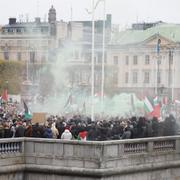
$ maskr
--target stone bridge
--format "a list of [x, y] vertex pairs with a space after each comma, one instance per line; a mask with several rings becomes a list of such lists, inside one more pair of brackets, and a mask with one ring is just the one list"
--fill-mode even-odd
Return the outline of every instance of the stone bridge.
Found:
[[171, 137], [166, 137], [150, 138], [126, 140], [95, 142], [91, 141], [84, 142], [80, 141], [71, 141], [48, 139], [22, 138], [0, 139], [0, 180], [80, 180], [158, 180], [180, 180], [180, 136], [173, 136]]

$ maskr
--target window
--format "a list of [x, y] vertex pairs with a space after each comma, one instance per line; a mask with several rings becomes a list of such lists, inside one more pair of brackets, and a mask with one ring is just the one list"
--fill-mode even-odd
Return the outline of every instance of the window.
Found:
[[91, 54], [89, 53], [85, 53], [84, 57], [85, 55], [85, 62], [87, 63], [91, 63]]
[[77, 59], [79, 58], [79, 53], [80, 52], [76, 51], [74, 53], [74, 58]]
[[157, 81], [159, 85], [161, 82], [161, 72], [158, 72], [157, 75]]
[[100, 75], [97, 71], [95, 74], [95, 85], [100, 85], [101, 81], [101, 73]]
[[7, 44], [6, 43], [4, 50], [4, 58], [5, 60], [9, 60], [9, 53]]
[[21, 28], [17, 28], [16, 31], [17, 33], [21, 33], [21, 31], [22, 33]]
[[150, 64], [150, 56], [149, 55], [145, 55], [145, 63], [146, 65]]
[[126, 56], [125, 60], [125, 64], [128, 65], [129, 63], [129, 56]]
[[17, 60], [20, 61], [21, 61], [21, 52], [17, 52]]
[[113, 75], [113, 84], [116, 85], [118, 84], [118, 72], [114, 72]]
[[125, 83], [128, 83], [129, 79], [129, 73], [127, 71], [125, 74]]
[[161, 63], [161, 59], [158, 59], [157, 62], [160, 66]]
[[169, 64], [172, 65], [173, 63], [173, 52], [171, 51], [169, 51]]
[[150, 72], [144, 72], [144, 83], [147, 83], [147, 85], [150, 81]]
[[104, 58], [104, 63], [107, 63], [107, 55], [105, 51]]
[[113, 58], [114, 62], [114, 65], [118, 65], [118, 56], [114, 56]]
[[97, 58], [98, 57], [94, 56], [94, 64], [97, 64], [98, 63]]
[[133, 64], [136, 65], [138, 64], [138, 58], [135, 54], [135, 56], [133, 56]]
[[46, 57], [47, 56], [43, 55], [41, 57], [41, 62], [46, 62]]
[[102, 54], [100, 53], [97, 54], [98, 62], [100, 65], [102, 62]]
[[133, 83], [138, 83], [138, 73], [137, 72], [133, 72]]
[[22, 46], [22, 41], [21, 40], [17, 40], [17, 46]]
[[5, 60], [9, 60], [9, 53], [10, 52], [6, 51], [4, 53], [4, 58]]
[[30, 63], [34, 63], [35, 61], [35, 52], [33, 51], [31, 52], [30, 53]]
[[173, 58], [170, 59], [170, 64], [173, 65]]

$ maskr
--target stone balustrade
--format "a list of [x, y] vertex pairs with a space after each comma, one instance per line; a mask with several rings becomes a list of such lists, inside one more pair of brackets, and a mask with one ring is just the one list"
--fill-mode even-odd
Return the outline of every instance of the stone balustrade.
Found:
[[22, 172], [29, 172], [39, 174], [37, 173], [42, 173], [77, 176], [99, 177], [110, 176], [118, 176], [118, 175], [153, 171], [176, 168], [180, 167], [180, 136], [173, 136], [171, 137], [162, 137], [150, 138], [136, 139], [112, 141], [95, 142], [93, 141], [70, 141], [53, 139], [23, 138], [1, 139], [0, 142], [0, 155], [1, 159], [0, 164], [1, 168], [0, 173], [14, 172], [22, 170]]

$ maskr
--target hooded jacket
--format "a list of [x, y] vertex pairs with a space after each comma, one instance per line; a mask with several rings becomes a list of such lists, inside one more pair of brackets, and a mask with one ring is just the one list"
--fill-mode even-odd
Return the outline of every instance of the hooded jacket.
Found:
[[72, 139], [72, 135], [70, 131], [68, 129], [64, 129], [66, 130], [62, 133], [61, 138], [62, 139], [71, 140]]

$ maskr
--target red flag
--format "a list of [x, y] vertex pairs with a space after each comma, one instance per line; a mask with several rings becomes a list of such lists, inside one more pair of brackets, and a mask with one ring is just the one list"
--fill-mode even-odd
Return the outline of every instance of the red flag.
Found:
[[151, 116], [159, 118], [160, 116], [160, 104], [158, 104], [154, 106], [154, 110], [150, 113]]
[[8, 99], [8, 94], [7, 89], [4, 89], [2, 93], [2, 97], [1, 97], [3, 101], [6, 101], [7, 103]]
[[162, 103], [163, 105], [167, 105], [168, 103], [168, 97], [166, 96], [164, 97], [163, 98]]

